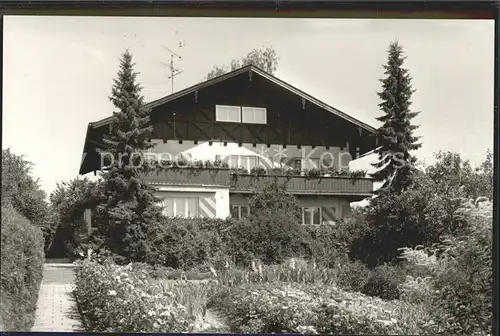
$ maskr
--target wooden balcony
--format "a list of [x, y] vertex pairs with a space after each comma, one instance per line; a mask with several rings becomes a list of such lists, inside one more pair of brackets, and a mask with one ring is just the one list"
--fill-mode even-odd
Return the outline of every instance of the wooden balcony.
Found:
[[320, 177], [293, 176], [289, 177], [285, 176], [267, 175], [258, 176], [246, 174], [240, 174], [234, 175], [227, 169], [205, 169], [186, 168], [182, 169], [165, 169], [161, 171], [144, 175], [144, 179], [153, 185], [199, 186], [214, 186], [227, 187], [231, 192], [238, 193], [251, 193], [260, 189], [270, 182], [276, 181], [281, 185], [285, 185], [288, 191], [297, 195], [332, 195], [345, 196], [354, 201], [363, 199], [372, 195], [373, 191], [373, 181], [369, 178], [351, 178], [342, 176]]

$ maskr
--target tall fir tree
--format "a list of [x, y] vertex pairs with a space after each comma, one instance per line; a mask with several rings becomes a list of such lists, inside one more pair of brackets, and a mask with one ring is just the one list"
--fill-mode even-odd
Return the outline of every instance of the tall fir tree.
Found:
[[382, 101], [378, 106], [385, 114], [376, 119], [384, 124], [378, 128], [376, 135], [380, 147], [375, 151], [378, 155], [378, 162], [371, 165], [378, 169], [372, 176], [376, 182], [384, 182], [380, 193], [386, 192], [399, 193], [412, 185], [416, 159], [410, 152], [421, 147], [421, 143], [418, 143], [419, 138], [413, 134], [418, 127], [410, 122], [420, 112], [411, 112], [410, 108], [412, 95], [415, 91], [411, 84], [412, 79], [408, 69], [403, 68], [405, 57], [403, 53], [403, 48], [397, 41], [390, 44], [388, 52], [388, 62], [384, 66], [386, 78], [381, 80], [383, 90], [378, 94]]
[[119, 72], [114, 82], [110, 99], [117, 111], [113, 113], [113, 117], [110, 134], [104, 137], [104, 141], [107, 146], [107, 155], [111, 154], [115, 159], [109, 163], [110, 168], [102, 174], [104, 202], [98, 208], [102, 220], [97, 233], [103, 240], [104, 246], [113, 252], [124, 257], [128, 260], [143, 260], [148, 248], [147, 240], [148, 230], [152, 230], [161, 221], [161, 209], [157, 204], [158, 200], [154, 195], [153, 191], [141, 178], [141, 174], [144, 170], [142, 155], [136, 155], [154, 146], [149, 141], [153, 129], [149, 124], [149, 111], [144, 108], [144, 99], [141, 95], [141, 86], [135, 81], [138, 73], [134, 71], [134, 65], [131, 54], [127, 49], [122, 55]]

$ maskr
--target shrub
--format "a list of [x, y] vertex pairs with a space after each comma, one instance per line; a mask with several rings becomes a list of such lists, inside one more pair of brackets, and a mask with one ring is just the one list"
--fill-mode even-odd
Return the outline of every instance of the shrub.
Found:
[[376, 296], [388, 300], [399, 299], [401, 293], [399, 287], [406, 280], [406, 275], [403, 269], [397, 266], [387, 265], [382, 265], [377, 267], [371, 272], [361, 292], [367, 295]]
[[364, 210], [365, 220], [368, 224], [365, 231], [360, 233], [353, 241], [350, 248], [350, 257], [361, 260], [371, 267], [388, 262], [396, 262], [400, 254], [398, 248], [422, 246], [429, 247], [440, 242], [442, 235], [457, 235], [464, 230], [466, 223], [463, 219], [455, 217], [455, 212], [461, 207], [461, 199], [473, 197], [477, 195], [486, 196], [491, 195], [492, 185], [492, 171], [491, 158], [490, 154], [480, 168], [474, 170], [467, 161], [463, 161], [458, 154], [450, 153], [440, 153], [436, 154], [437, 163], [417, 171], [413, 187], [398, 194], [382, 194], [371, 200], [369, 205]]
[[32, 175], [33, 164], [23, 156], [14, 154], [8, 149], [2, 149], [2, 193], [1, 191], [2, 202], [7, 200], [18, 212], [33, 224], [41, 228], [44, 238], [47, 243], [44, 247], [47, 247], [52, 238], [55, 231], [54, 224], [49, 217], [49, 210], [48, 205], [45, 199], [46, 195], [40, 186], [39, 181], [34, 179]]
[[119, 266], [109, 263], [104, 265], [83, 261], [76, 270], [76, 288], [75, 293], [89, 328], [93, 331], [108, 332], [172, 332], [191, 331], [197, 317], [177, 300], [173, 292], [162, 290], [161, 285], [148, 282], [148, 273], [144, 270], [132, 271], [132, 266]]
[[358, 261], [352, 261], [346, 258], [341, 259], [336, 267], [337, 279], [337, 283], [340, 288], [351, 291], [360, 292], [362, 291], [366, 284], [370, 274], [370, 270], [362, 263]]
[[425, 249], [421, 246], [418, 246], [414, 249], [406, 248], [402, 248], [401, 258], [403, 261], [400, 266], [405, 270], [407, 275], [405, 280], [399, 287], [401, 295], [401, 299], [411, 304], [420, 304], [432, 309], [431, 306], [434, 294], [433, 283], [433, 277], [435, 276], [438, 265], [438, 260], [433, 250], [429, 248]]
[[431, 186], [415, 187], [399, 194], [381, 195], [371, 201], [364, 214], [367, 225], [364, 232], [359, 232], [357, 237], [351, 242], [350, 254], [352, 258], [361, 260], [371, 267], [388, 262], [396, 262], [400, 254], [399, 249], [405, 247], [414, 247], [420, 245], [430, 247], [434, 244], [439, 242], [442, 235], [446, 233], [459, 232], [463, 227], [462, 221], [455, 220], [453, 214], [460, 205], [460, 200], [445, 198], [435, 193]]
[[[76, 178], [70, 181], [58, 183], [55, 190], [50, 195], [50, 204], [53, 215], [53, 220], [56, 224], [57, 230], [53, 241], [49, 247], [48, 255], [57, 258], [65, 257], [73, 260], [77, 258], [80, 251], [85, 251], [87, 247], [96, 248], [90, 244], [86, 224], [83, 217], [85, 208], [93, 208], [103, 200], [100, 198], [99, 187], [103, 181], [91, 181], [87, 178]], [[92, 220], [95, 226], [99, 221], [98, 215], [94, 210]]]
[[435, 293], [435, 310], [440, 313], [437, 318], [441, 317], [440, 322], [444, 325], [443, 328], [446, 333], [473, 334], [491, 334], [492, 322], [492, 287], [493, 283], [492, 272], [492, 202], [468, 202], [459, 211], [470, 224], [469, 228], [462, 236], [452, 237], [445, 241], [434, 281]]
[[26, 218], [16, 211], [9, 202], [2, 202], [1, 231], [1, 280], [0, 301], [2, 305], [0, 317], [5, 330], [29, 331], [34, 323], [36, 309], [40, 286], [43, 275], [44, 251], [44, 242], [43, 235], [40, 229], [29, 222]]
[[267, 264], [283, 262], [287, 258], [304, 256], [307, 252], [307, 244], [308, 238], [303, 225], [300, 224], [300, 209], [297, 198], [286, 192], [285, 186], [280, 186], [276, 181], [267, 185], [260, 191], [253, 195], [249, 202], [251, 216], [238, 222], [231, 228], [230, 233], [231, 240], [229, 248], [237, 264], [248, 266], [253, 259], [258, 259]]
[[433, 295], [434, 295], [432, 279], [431, 277], [425, 277], [425, 278], [408, 275], [404, 282], [399, 286], [399, 288], [401, 295], [401, 300], [410, 304], [419, 304], [424, 306], [430, 309], [432, 306]]
[[425, 312], [417, 310], [413, 307], [408, 307], [368, 297], [362, 294], [346, 292], [333, 287], [292, 284], [266, 283], [268, 284], [251, 284], [230, 288], [215, 295], [209, 302], [208, 307], [216, 311], [227, 320], [229, 328], [234, 332], [268, 333], [277, 332], [348, 334], [416, 334], [420, 332], [420, 328], [409, 316], [417, 316], [422, 320], [428, 320]]
[[300, 208], [298, 200], [295, 196], [287, 192], [285, 186], [281, 186], [275, 181], [267, 184], [250, 198], [249, 203], [251, 213], [255, 214], [261, 211], [274, 210], [283, 210], [289, 212], [290, 218], [296, 218], [298, 223], [301, 217]]
[[351, 243], [359, 230], [364, 232], [366, 223], [363, 218], [358, 216], [341, 221], [335, 225], [308, 225], [303, 228], [308, 233], [304, 236], [308, 239], [308, 245], [310, 253], [309, 257], [325, 267], [336, 267], [339, 262], [346, 262], [348, 253]]
[[164, 224], [152, 231], [148, 237], [148, 243], [151, 247], [146, 256], [145, 261], [151, 264], [158, 264], [169, 267], [187, 269], [201, 266], [208, 263], [216, 263], [229, 253], [225, 246], [230, 239], [228, 231], [234, 223], [232, 220], [211, 219], [203, 218], [168, 218]]
[[301, 257], [307, 254], [307, 234], [304, 229], [304, 226], [300, 224], [294, 214], [284, 208], [274, 209], [271, 208], [252, 213], [250, 217], [236, 223], [231, 230], [231, 240], [229, 248], [232, 253], [236, 264], [248, 266], [253, 259], [258, 259], [267, 264], [280, 263], [289, 258], [296, 257]]
[[402, 299], [409, 303], [424, 305], [428, 311], [431, 311], [434, 324], [427, 326], [430, 333], [484, 335], [491, 334], [492, 312], [492, 294], [491, 233], [492, 227], [491, 217], [492, 213], [491, 202], [468, 202], [455, 213], [469, 224], [464, 230], [462, 234], [456, 237], [449, 236], [441, 246], [437, 246], [432, 249], [404, 249], [402, 256], [404, 260], [403, 266], [408, 270], [409, 276], [401, 287]]

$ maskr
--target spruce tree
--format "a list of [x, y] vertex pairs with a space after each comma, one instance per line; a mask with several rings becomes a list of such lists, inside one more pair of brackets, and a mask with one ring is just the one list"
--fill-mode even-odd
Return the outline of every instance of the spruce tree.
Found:
[[414, 133], [418, 126], [412, 125], [411, 120], [420, 113], [410, 111], [411, 97], [414, 92], [411, 83], [412, 79], [407, 68], [403, 68], [403, 64], [406, 57], [403, 54], [403, 47], [397, 42], [392, 42], [389, 47], [387, 64], [383, 66], [387, 77], [381, 80], [383, 90], [378, 94], [382, 101], [379, 105], [384, 115], [376, 119], [384, 124], [378, 128], [376, 135], [380, 147], [375, 151], [378, 155], [378, 162], [372, 165], [379, 170], [372, 175], [375, 181], [385, 181], [380, 192], [390, 192], [399, 193], [412, 185], [416, 159], [410, 152], [422, 147]]
[[147, 237], [148, 231], [154, 229], [161, 219], [161, 210], [158, 206], [153, 191], [141, 178], [141, 173], [146, 169], [139, 154], [153, 146], [149, 141], [153, 128], [149, 125], [149, 111], [144, 108], [144, 99], [141, 95], [141, 86], [135, 81], [138, 73], [134, 71], [134, 66], [131, 53], [127, 50], [122, 55], [119, 72], [114, 82], [110, 99], [117, 111], [113, 113], [111, 129], [111, 134], [105, 135], [104, 141], [108, 148], [107, 152], [113, 155], [114, 159], [107, 171], [103, 173], [103, 193], [106, 201], [97, 208], [103, 221], [98, 230], [105, 246], [112, 252], [122, 256], [129, 260], [141, 261], [148, 249]]

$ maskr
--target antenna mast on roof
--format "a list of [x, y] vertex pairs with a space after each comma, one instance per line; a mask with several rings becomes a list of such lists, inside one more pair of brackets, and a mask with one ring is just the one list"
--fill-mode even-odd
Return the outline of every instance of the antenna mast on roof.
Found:
[[[161, 62], [162, 65], [169, 69], [170, 73], [170, 74], [167, 78], [171, 80], [172, 90], [172, 94], [174, 91], [174, 78], [178, 75], [182, 73], [183, 71], [178, 68], [174, 67], [174, 58], [177, 60], [183, 60], [182, 56], [179, 55], [168, 48], [162, 45], [163, 48], [167, 50], [170, 54], [170, 60], [169, 64], [168, 64]], [[184, 46], [182, 42], [180, 44], [179, 42], [179, 47], [183, 47]]]

